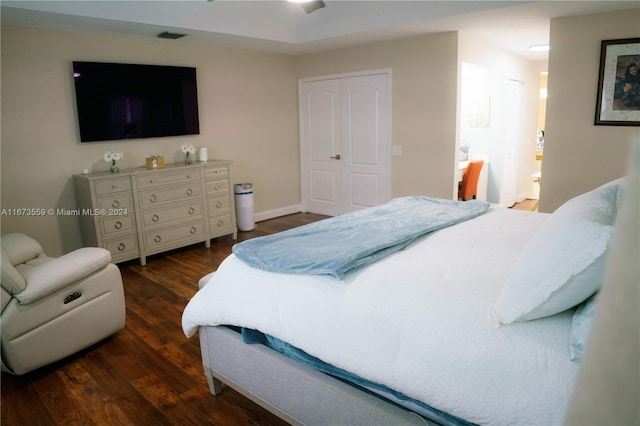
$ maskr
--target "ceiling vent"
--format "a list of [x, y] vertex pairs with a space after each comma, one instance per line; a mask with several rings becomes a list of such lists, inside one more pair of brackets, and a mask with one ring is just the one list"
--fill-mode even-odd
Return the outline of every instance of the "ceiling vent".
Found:
[[159, 33], [157, 36], [158, 38], [169, 39], [175, 40], [186, 36], [186, 34], [176, 33], [169, 32], [165, 31], [166, 32]]

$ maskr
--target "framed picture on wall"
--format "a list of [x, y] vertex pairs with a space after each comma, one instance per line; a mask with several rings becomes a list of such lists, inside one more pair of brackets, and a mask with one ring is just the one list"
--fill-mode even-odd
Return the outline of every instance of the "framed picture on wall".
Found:
[[640, 126], [640, 38], [632, 38], [628, 39], [606, 40], [601, 41], [601, 51], [598, 90], [596, 105], [595, 125], [619, 125]]

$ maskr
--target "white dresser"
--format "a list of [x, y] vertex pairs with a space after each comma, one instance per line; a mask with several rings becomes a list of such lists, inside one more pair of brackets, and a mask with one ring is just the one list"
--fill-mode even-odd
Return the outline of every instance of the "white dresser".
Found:
[[235, 240], [237, 233], [231, 179], [231, 161], [214, 160], [206, 163], [198, 163], [189, 165], [171, 164], [159, 169], [136, 168], [113, 173], [107, 172], [73, 175], [84, 246], [104, 247], [110, 251], [115, 263], [140, 257], [140, 264], [146, 265], [146, 256], [201, 242], [208, 248], [212, 238], [231, 234]]
[[204, 171], [205, 175], [205, 196], [207, 203], [208, 221], [210, 237], [213, 238], [224, 235], [233, 234], [233, 239], [237, 239], [237, 233], [235, 209], [235, 204], [233, 199], [230, 162], [214, 162], [208, 164]]

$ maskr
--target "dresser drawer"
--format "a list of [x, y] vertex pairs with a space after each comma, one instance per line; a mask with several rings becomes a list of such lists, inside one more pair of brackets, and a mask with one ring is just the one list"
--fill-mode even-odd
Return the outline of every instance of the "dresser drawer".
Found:
[[212, 195], [221, 194], [228, 192], [230, 185], [228, 180], [221, 180], [217, 181], [208, 181], [206, 184], [206, 191], [208, 195]]
[[107, 237], [112, 234], [117, 233], [123, 233], [129, 231], [133, 231], [135, 228], [134, 223], [133, 216], [115, 216], [99, 220], [102, 231], [103, 236]]
[[142, 216], [142, 224], [144, 228], [146, 228], [165, 225], [182, 221], [186, 219], [195, 219], [203, 217], [203, 206], [202, 202], [195, 202], [193, 203], [185, 204], [178, 206], [165, 208], [143, 213]]
[[133, 258], [138, 257], [138, 250], [137, 237], [134, 235], [120, 237], [103, 241], [104, 248], [105, 248], [111, 252], [112, 256], [112, 260], [117, 261], [122, 258]]
[[202, 172], [200, 168], [187, 168], [187, 170], [183, 170], [171, 172], [155, 172], [136, 177], [136, 183], [138, 188], [148, 188], [157, 186], [185, 182], [196, 181], [200, 181], [202, 176]]
[[165, 203], [186, 200], [201, 197], [202, 193], [202, 188], [198, 181], [193, 183], [166, 188], [160, 188], [142, 191], [139, 191], [138, 198], [140, 206], [145, 207], [149, 207]]
[[123, 193], [119, 194], [114, 194], [110, 196], [103, 197], [97, 198], [97, 205], [99, 209], [109, 211], [113, 209], [121, 209], [128, 210], [130, 214], [134, 209], [132, 193]]
[[232, 220], [231, 215], [222, 215], [224, 216], [213, 217], [209, 218], [209, 223], [210, 233], [213, 235], [220, 235], [220, 231], [231, 231], [233, 223]]
[[96, 195], [100, 195], [112, 193], [116, 192], [129, 191], [132, 189], [131, 181], [129, 177], [125, 177], [110, 179], [101, 180], [95, 182], [95, 191]]
[[211, 198], [208, 199], [208, 210], [210, 218], [211, 217], [220, 215], [231, 212], [230, 197], [228, 196], [221, 196], [223, 197]]
[[205, 179], [209, 180], [210, 179], [214, 179], [220, 177], [228, 177], [229, 175], [229, 170], [227, 166], [223, 166], [219, 167], [207, 167], [205, 171]]
[[199, 221], [171, 228], [154, 231], [148, 231], [143, 233], [145, 247], [150, 250], [164, 246], [174, 245], [174, 243], [183, 242], [187, 240], [192, 240], [197, 241], [205, 238], [205, 227], [203, 222]]

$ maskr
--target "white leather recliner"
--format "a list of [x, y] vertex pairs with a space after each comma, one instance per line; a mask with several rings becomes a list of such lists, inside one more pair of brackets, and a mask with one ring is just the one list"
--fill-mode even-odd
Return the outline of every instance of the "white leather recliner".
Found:
[[122, 279], [118, 267], [111, 262], [111, 256], [108, 250], [92, 247], [82, 248], [57, 258], [47, 257], [39, 243], [26, 235], [15, 233], [1, 236], [1, 312], [0, 319], [1, 337], [2, 371], [20, 375], [71, 355], [115, 333], [124, 327], [126, 314]]

